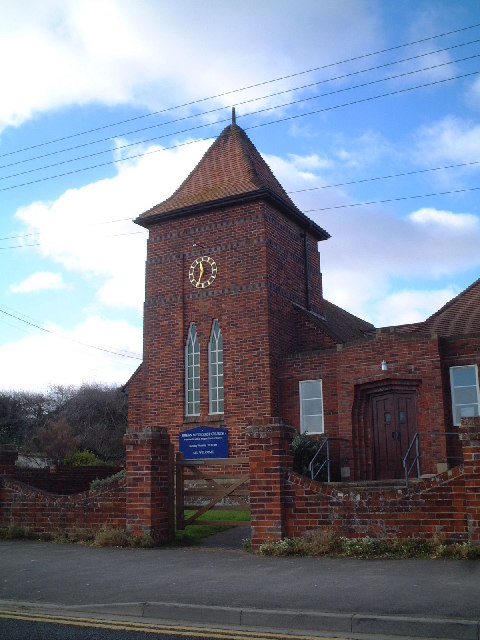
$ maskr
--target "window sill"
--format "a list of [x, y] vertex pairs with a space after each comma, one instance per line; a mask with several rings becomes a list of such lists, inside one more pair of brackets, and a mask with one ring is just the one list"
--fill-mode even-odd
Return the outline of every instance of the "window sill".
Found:
[[197, 415], [199, 416], [185, 416], [183, 421], [184, 425], [191, 424], [201, 424], [206, 426], [210, 423], [220, 423], [225, 424], [224, 414], [210, 414], [205, 416]]

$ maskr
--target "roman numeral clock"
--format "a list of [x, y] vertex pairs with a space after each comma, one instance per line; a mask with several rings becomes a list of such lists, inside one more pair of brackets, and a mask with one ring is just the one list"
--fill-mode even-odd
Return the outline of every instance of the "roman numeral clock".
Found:
[[211, 285], [215, 279], [217, 274], [217, 267], [215, 262], [210, 256], [201, 256], [194, 260], [189, 270], [189, 282], [196, 288], [203, 289]]

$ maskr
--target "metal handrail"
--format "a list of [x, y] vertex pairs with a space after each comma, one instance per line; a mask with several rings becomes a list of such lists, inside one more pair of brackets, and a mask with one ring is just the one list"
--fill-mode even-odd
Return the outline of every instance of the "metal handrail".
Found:
[[[312, 480], [316, 479], [326, 464], [327, 466], [327, 481], [329, 484], [331, 480], [330, 463], [330, 441], [341, 441], [348, 442], [347, 438], [327, 437], [323, 442], [308, 465], [308, 469]], [[314, 474], [314, 463], [325, 446], [326, 448], [326, 458]]]
[[[414, 435], [412, 440], [402, 461], [403, 466], [405, 471], [405, 476], [406, 488], [408, 488], [409, 474], [415, 463], [416, 463], [417, 467], [417, 479], [421, 478], [420, 477], [420, 465], [419, 442], [419, 434], [417, 431]], [[414, 443], [416, 447], [416, 454], [414, 459], [407, 471], [407, 460]]]
[[[417, 468], [417, 479], [420, 479], [421, 475], [420, 466], [420, 448], [419, 443], [420, 439], [420, 435], [425, 436], [458, 436], [458, 432], [447, 432], [437, 431], [435, 432], [424, 432], [421, 434], [417, 432], [415, 433], [404, 457], [402, 461], [402, 464], [405, 471], [405, 484], [407, 489], [409, 485], [409, 474], [415, 464]], [[414, 443], [415, 445], [415, 456], [411, 464], [407, 470], [407, 461]]]
[[[311, 479], [315, 480], [316, 478], [327, 463], [327, 482], [330, 482], [330, 471], [329, 438], [326, 438], [321, 445], [310, 462], [308, 468], [310, 472]], [[315, 474], [314, 473], [314, 464], [318, 456], [326, 445], [326, 458]]]

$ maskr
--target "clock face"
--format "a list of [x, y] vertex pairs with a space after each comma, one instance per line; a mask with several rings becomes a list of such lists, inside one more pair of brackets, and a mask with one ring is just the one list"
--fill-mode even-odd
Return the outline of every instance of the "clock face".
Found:
[[189, 272], [189, 280], [194, 287], [203, 289], [211, 285], [215, 279], [217, 274], [217, 267], [215, 262], [210, 256], [202, 256], [195, 260], [190, 267]]

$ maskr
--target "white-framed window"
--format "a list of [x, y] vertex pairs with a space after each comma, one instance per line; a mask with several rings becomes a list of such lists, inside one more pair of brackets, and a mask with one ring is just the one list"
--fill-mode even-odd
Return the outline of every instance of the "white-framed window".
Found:
[[209, 414], [222, 414], [224, 411], [224, 388], [223, 365], [223, 340], [218, 321], [214, 319], [211, 332], [208, 350], [209, 376]]
[[452, 404], [453, 420], [453, 424], [458, 427], [461, 423], [461, 419], [465, 417], [474, 417], [479, 415], [479, 399], [480, 397], [477, 365], [468, 365], [464, 366], [456, 366], [450, 368], [450, 377]]
[[195, 324], [191, 322], [188, 334], [185, 349], [185, 412], [187, 416], [200, 415], [200, 349]]
[[317, 380], [307, 380], [299, 382], [300, 414], [300, 432], [303, 433], [307, 432], [311, 434], [323, 433], [324, 429], [323, 418], [322, 379]]

